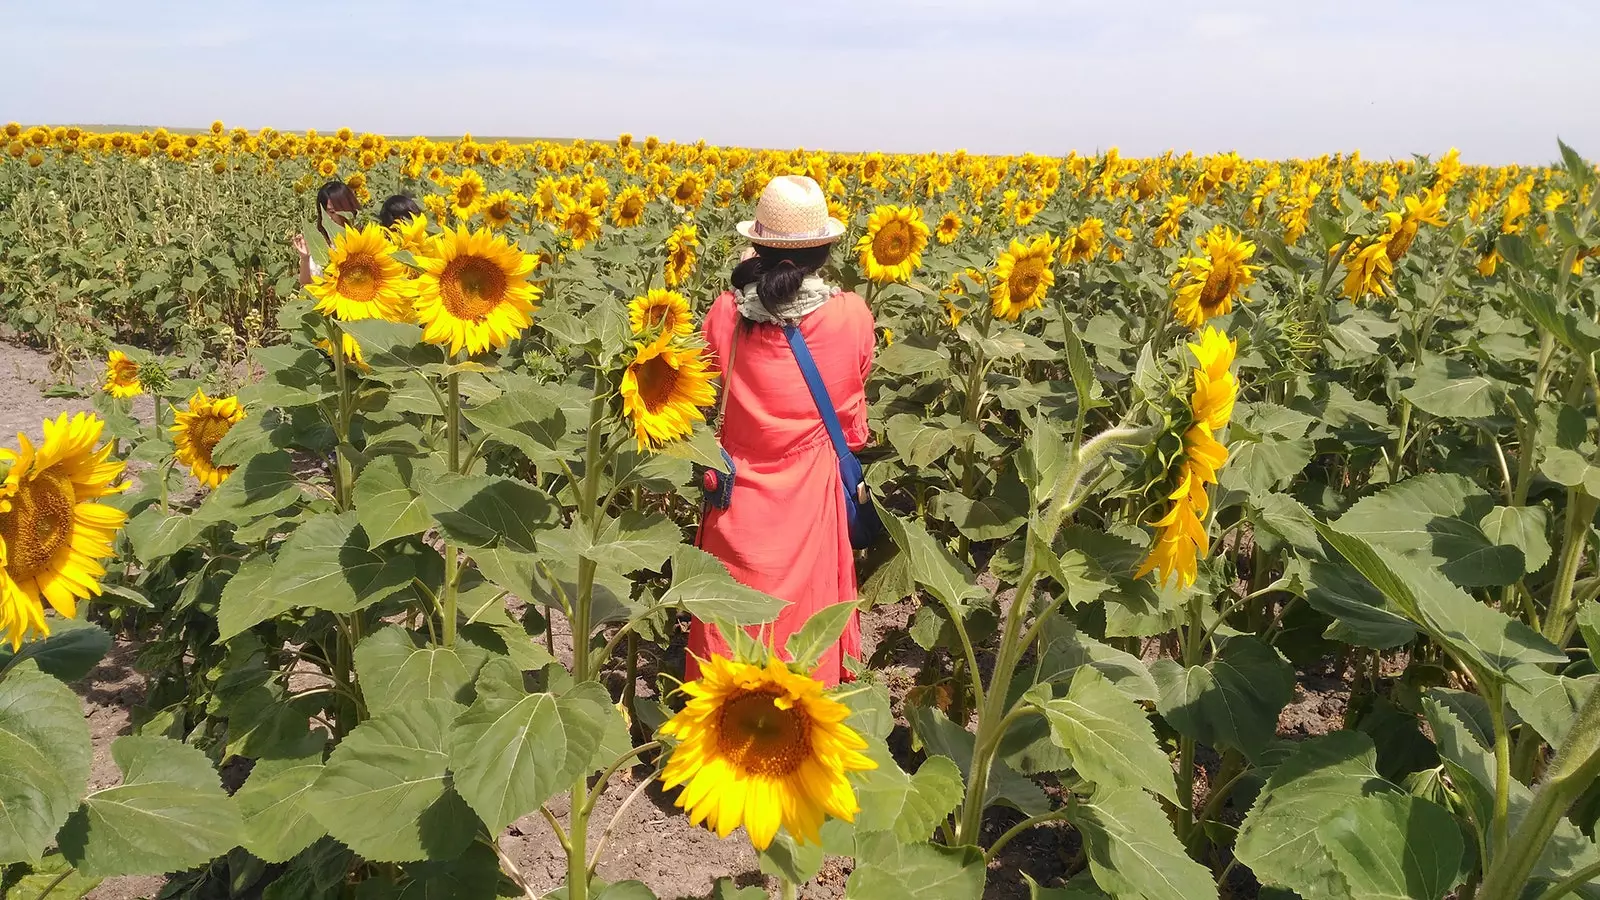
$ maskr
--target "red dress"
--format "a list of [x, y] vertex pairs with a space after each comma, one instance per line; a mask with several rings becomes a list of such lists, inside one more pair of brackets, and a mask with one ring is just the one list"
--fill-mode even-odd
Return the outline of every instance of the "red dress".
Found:
[[[739, 582], [789, 602], [776, 621], [749, 631], [781, 652], [786, 641], [816, 610], [857, 599], [855, 562], [849, 539], [837, 457], [781, 326], [747, 322], [738, 340], [721, 441], [738, 468], [729, 509], [709, 509], [702, 524], [701, 547], [721, 560]], [[839, 293], [801, 320], [800, 327], [832, 399], [846, 440], [854, 450], [865, 446], [869, 436], [864, 388], [874, 356], [874, 320], [865, 302], [855, 293]], [[705, 336], [718, 367], [727, 354], [739, 316], [736, 296], [728, 291], [717, 298], [705, 320]], [[859, 658], [861, 639], [858, 619], [854, 616], [838, 642], [824, 654], [813, 676], [832, 686], [845, 677], [843, 654]], [[730, 653], [725, 639], [715, 628], [695, 619], [690, 626], [686, 677], [698, 678], [697, 657]]]

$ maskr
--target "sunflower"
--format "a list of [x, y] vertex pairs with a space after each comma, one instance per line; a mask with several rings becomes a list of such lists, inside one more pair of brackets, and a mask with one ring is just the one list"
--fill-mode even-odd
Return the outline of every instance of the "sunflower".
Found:
[[[346, 332], [342, 336], [341, 345], [346, 363], [355, 367], [362, 373], [370, 372], [370, 367], [366, 361], [359, 345], [355, 338]], [[332, 343], [325, 338], [316, 341], [314, 346], [319, 350], [332, 358]]]
[[398, 249], [416, 254], [427, 250], [430, 239], [426, 215], [418, 214], [396, 223], [391, 227], [390, 232]]
[[1187, 345], [1199, 364], [1193, 371], [1194, 390], [1191, 396], [1190, 405], [1195, 419], [1208, 425], [1214, 433], [1219, 432], [1229, 423], [1238, 391], [1238, 382], [1231, 369], [1237, 350], [1237, 342], [1229, 340], [1221, 331], [1209, 326], [1202, 331], [1198, 342]]
[[688, 337], [694, 333], [695, 326], [688, 302], [681, 294], [675, 291], [652, 289], [646, 295], [636, 297], [629, 303], [629, 320], [632, 331], [635, 335], [658, 329], [682, 337]]
[[11, 464], [0, 491], [0, 629], [16, 651], [28, 635], [50, 633], [43, 612], [44, 601], [68, 619], [75, 616], [77, 600], [100, 594], [99, 578], [106, 573], [98, 561], [112, 556], [115, 536], [128, 517], [123, 511], [94, 501], [126, 488], [117, 482], [125, 463], [110, 459], [111, 445], [96, 448], [105, 424], [98, 417], [83, 413], [70, 417], [66, 413], [42, 423], [44, 441], [36, 448], [25, 435], [18, 434], [19, 450], [0, 449], [0, 461]]
[[695, 172], [683, 172], [674, 184], [671, 191], [672, 202], [680, 206], [690, 208], [698, 207], [702, 204], [706, 191], [706, 186]]
[[940, 244], [947, 245], [953, 242], [959, 237], [963, 224], [961, 217], [953, 210], [942, 215], [935, 231], [936, 236]]
[[1087, 262], [1097, 256], [1105, 237], [1105, 225], [1104, 220], [1092, 217], [1087, 219], [1069, 233], [1063, 243], [1062, 250], [1063, 263], [1067, 265], [1080, 261]]
[[664, 273], [664, 280], [667, 287], [672, 288], [684, 284], [692, 273], [697, 261], [698, 231], [693, 224], [686, 223], [677, 226], [669, 236], [666, 243], [667, 257]]
[[989, 291], [994, 316], [1015, 322], [1024, 311], [1042, 306], [1044, 295], [1055, 279], [1051, 264], [1059, 242], [1047, 235], [1042, 235], [1025, 244], [1019, 240], [1013, 240], [1008, 250], [1004, 251], [997, 262], [994, 275], [995, 283]]
[[1158, 249], [1176, 240], [1182, 225], [1182, 218], [1189, 208], [1189, 200], [1182, 196], [1172, 196], [1166, 203], [1160, 220], [1152, 238], [1152, 245]]
[[563, 196], [561, 200], [560, 227], [568, 233], [574, 250], [580, 248], [586, 243], [600, 237], [602, 226], [602, 214], [585, 199], [581, 200]]
[[1235, 299], [1245, 287], [1253, 283], [1253, 274], [1257, 267], [1245, 264], [1255, 251], [1255, 245], [1224, 226], [1217, 225], [1198, 242], [1199, 254], [1178, 259], [1179, 271], [1173, 276], [1172, 286], [1178, 289], [1174, 301], [1174, 312], [1180, 323], [1192, 328], [1197, 328], [1211, 318], [1231, 311]]
[[666, 788], [684, 787], [676, 802], [696, 825], [703, 823], [723, 838], [743, 823], [755, 849], [766, 850], [782, 826], [800, 843], [821, 844], [820, 829], [827, 816], [852, 822], [859, 808], [846, 772], [876, 769], [876, 763], [859, 752], [867, 747], [863, 738], [845, 723], [849, 708], [824, 694], [821, 682], [792, 672], [776, 658], [763, 667], [715, 656], [701, 666], [702, 677], [682, 687], [690, 698], [684, 709], [663, 726], [660, 733], [680, 740], [661, 776]]
[[878, 206], [869, 218], [866, 232], [856, 244], [861, 263], [871, 281], [882, 283], [903, 283], [909, 280], [914, 269], [920, 264], [922, 251], [927, 243], [929, 230], [917, 207]]
[[584, 188], [584, 193], [589, 204], [596, 209], [603, 212], [610, 198], [610, 184], [602, 178], [595, 177], [591, 179]]
[[1352, 246], [1346, 253], [1343, 262], [1346, 268], [1346, 275], [1342, 290], [1343, 295], [1353, 301], [1369, 295], [1383, 296], [1390, 291], [1394, 256], [1388, 248], [1394, 237], [1392, 233], [1386, 233], [1362, 247]]
[[175, 412], [175, 423], [171, 429], [175, 433], [176, 460], [189, 467], [190, 471], [202, 484], [212, 488], [219, 486], [233, 471], [233, 466], [218, 466], [213, 463], [213, 450], [233, 426], [245, 417], [245, 412], [236, 397], [209, 398], [198, 389], [187, 403], [185, 410]]
[[1425, 192], [1420, 199], [1415, 195], [1404, 197], [1405, 213], [1392, 211], [1385, 214], [1388, 224], [1389, 236], [1386, 249], [1390, 263], [1396, 263], [1401, 259], [1414, 240], [1422, 223], [1441, 227], [1448, 224], [1443, 217], [1444, 195]]
[[458, 219], [467, 219], [477, 211], [478, 205], [485, 193], [485, 185], [481, 175], [472, 169], [466, 169], [452, 183], [449, 197], [452, 210]]
[[317, 171], [320, 176], [324, 178], [333, 178], [337, 173], [337, 164], [331, 159], [323, 158], [317, 165]]
[[473, 232], [463, 227], [444, 231], [416, 261], [422, 273], [415, 281], [417, 292], [415, 314], [424, 327], [423, 340], [448, 347], [451, 354], [483, 352], [491, 347], [502, 348], [529, 325], [539, 290], [526, 279], [535, 267], [535, 257], [523, 254], [515, 244], [483, 227]]
[[102, 389], [115, 398], [124, 399], [134, 397], [144, 392], [139, 379], [139, 365], [120, 350], [110, 350], [107, 358], [106, 381]]
[[612, 217], [614, 224], [620, 227], [631, 227], [637, 225], [642, 221], [647, 204], [647, 200], [643, 191], [638, 186], [629, 186], [618, 194], [612, 207]]
[[511, 222], [519, 206], [525, 199], [513, 191], [503, 190], [489, 194], [484, 198], [481, 208], [485, 224], [492, 229], [502, 228]]
[[392, 321], [406, 321], [408, 317], [408, 274], [404, 265], [394, 258], [395, 249], [379, 225], [369, 224], [361, 229], [347, 228], [336, 237], [326, 268], [306, 289], [317, 301], [317, 311], [348, 321], [376, 318]]
[[699, 409], [715, 403], [715, 391], [702, 348], [673, 346], [673, 334], [669, 330], [651, 344], [635, 344], [636, 354], [624, 372], [620, 389], [625, 413], [633, 419], [636, 440], [639, 450], [656, 449], [673, 440], [689, 436], [692, 432], [693, 422], [705, 420]]

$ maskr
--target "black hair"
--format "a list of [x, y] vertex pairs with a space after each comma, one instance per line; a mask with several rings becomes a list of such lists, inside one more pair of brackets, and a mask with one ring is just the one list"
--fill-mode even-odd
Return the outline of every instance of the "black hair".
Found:
[[731, 275], [732, 286], [738, 291], [753, 283], [757, 285], [757, 295], [765, 308], [776, 315], [777, 307], [795, 296], [805, 278], [819, 270], [828, 262], [832, 244], [824, 244], [816, 247], [800, 248], [781, 248], [754, 244], [755, 255], [737, 264]]
[[379, 224], [386, 228], [392, 227], [398, 223], [404, 222], [423, 213], [423, 209], [417, 201], [409, 195], [403, 193], [390, 196], [383, 201], [378, 217]]
[[325, 241], [332, 242], [323, 224], [324, 211], [330, 208], [337, 212], [356, 213], [360, 211], [360, 204], [353, 190], [341, 180], [335, 179], [324, 184], [317, 192], [316, 200], [317, 227]]

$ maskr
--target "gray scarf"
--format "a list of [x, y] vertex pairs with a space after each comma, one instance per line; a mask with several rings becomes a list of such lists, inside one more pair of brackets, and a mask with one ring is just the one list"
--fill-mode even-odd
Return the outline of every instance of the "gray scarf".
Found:
[[794, 296], [779, 304], [775, 311], [769, 311], [759, 298], [756, 283], [752, 283], [738, 291], [738, 308], [742, 317], [750, 321], [785, 325], [796, 324], [807, 314], [821, 307], [840, 290], [816, 275], [805, 277]]

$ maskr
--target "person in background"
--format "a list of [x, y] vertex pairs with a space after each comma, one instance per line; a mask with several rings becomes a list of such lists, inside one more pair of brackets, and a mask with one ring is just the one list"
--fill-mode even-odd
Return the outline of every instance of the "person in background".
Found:
[[[325, 242], [331, 244], [332, 240], [324, 225], [324, 217], [331, 219], [341, 228], [350, 225], [361, 208], [353, 190], [342, 181], [335, 179], [324, 184], [316, 195], [317, 227]], [[303, 236], [298, 233], [291, 238], [291, 244], [299, 255], [299, 282], [302, 286], [308, 284], [321, 274], [321, 267], [312, 259]]]
[[[736, 227], [754, 248], [731, 272], [731, 288], [714, 300], [703, 329], [726, 395], [718, 436], [737, 469], [727, 509], [707, 508], [700, 532], [700, 547], [720, 559], [738, 581], [788, 602], [777, 621], [761, 628], [758, 640], [781, 651], [788, 639], [812, 614], [832, 604], [853, 602], [857, 596], [856, 573], [837, 455], [783, 327], [796, 324], [809, 348], [849, 446], [858, 450], [869, 440], [865, 387], [872, 363], [875, 339], [873, 316], [862, 298], [827, 282], [820, 274], [845, 226], [828, 215], [826, 198], [816, 182], [804, 176], [779, 176], [767, 184], [753, 219]], [[831, 686], [849, 677], [843, 658], [861, 655], [860, 622], [853, 616], [838, 642], [823, 655], [813, 676]], [[724, 636], [711, 624], [695, 619], [690, 626], [686, 679], [698, 678], [700, 660], [730, 653]]]
[[379, 224], [385, 228], [393, 228], [396, 224], [408, 221], [414, 217], [423, 214], [423, 210], [421, 206], [414, 198], [407, 194], [394, 194], [383, 200], [378, 217]]

